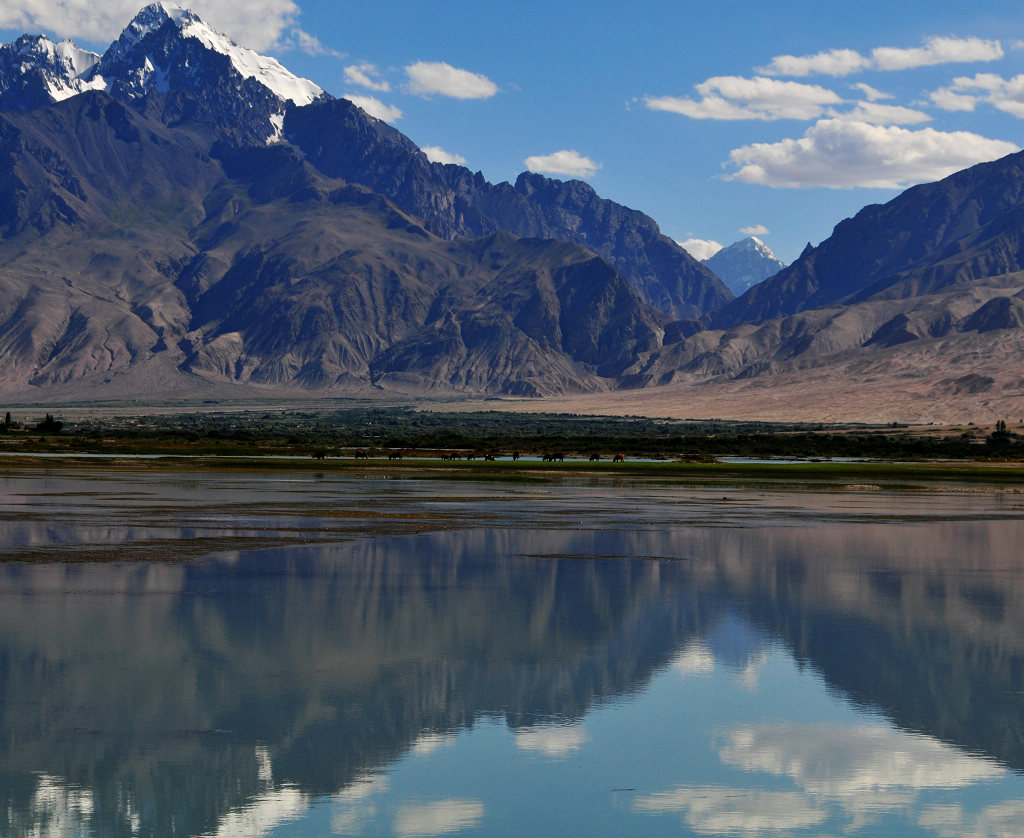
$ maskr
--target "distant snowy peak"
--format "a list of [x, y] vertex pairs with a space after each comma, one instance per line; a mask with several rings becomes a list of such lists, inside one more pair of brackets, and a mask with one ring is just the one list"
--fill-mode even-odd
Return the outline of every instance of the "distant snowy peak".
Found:
[[758, 238], [751, 236], [724, 248], [702, 262], [709, 268], [738, 296], [742, 294], [754, 285], [772, 276], [785, 267], [766, 244]]
[[235, 71], [243, 78], [257, 81], [283, 101], [305, 106], [323, 95], [324, 91], [313, 82], [294, 75], [275, 59], [238, 45], [226, 36], [216, 31], [191, 11], [169, 3], [161, 2], [149, 5], [138, 13], [103, 57], [102, 66], [120, 66], [133, 63], [136, 69], [143, 69], [145, 59], [166, 79], [170, 74], [169, 62], [174, 59], [176, 51], [168, 46], [168, 38], [194, 40], [211, 52], [226, 57]]

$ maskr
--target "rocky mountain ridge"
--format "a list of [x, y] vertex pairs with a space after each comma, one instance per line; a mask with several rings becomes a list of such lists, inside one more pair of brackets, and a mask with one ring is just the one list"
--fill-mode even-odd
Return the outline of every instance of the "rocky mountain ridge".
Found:
[[0, 114], [0, 147], [7, 149], [0, 226], [8, 245], [0, 250], [0, 352], [6, 360], [0, 377], [7, 392], [69, 384], [106, 386], [134, 368], [147, 369], [154, 384], [184, 379], [310, 389], [389, 387], [416, 392], [433, 389], [530, 395], [603, 388], [660, 345], [659, 318], [613, 268], [580, 245], [497, 233], [477, 239], [442, 240], [370, 189], [323, 176], [288, 145], [261, 145], [220, 158], [202, 153], [194, 135], [171, 128], [95, 91], [34, 112]]
[[825, 379], [893, 384], [915, 376], [924, 399], [999, 394], [1000, 404], [1024, 391], [1024, 378], [1013, 375], [1021, 356], [1024, 159], [1018, 154], [909, 190], [886, 205], [868, 207], [787, 268], [735, 298], [716, 276], [661, 233], [652, 218], [600, 197], [588, 184], [524, 173], [513, 183], [494, 184], [462, 167], [431, 162], [411, 140], [344, 99], [335, 99], [276, 64], [230, 43], [183, 10], [156, 3], [141, 12], [103, 57], [29, 36], [0, 49], [0, 385], [7, 394], [130, 395], [238, 387], [277, 392], [562, 396], [640, 387], [681, 392], [735, 389], [737, 382]]

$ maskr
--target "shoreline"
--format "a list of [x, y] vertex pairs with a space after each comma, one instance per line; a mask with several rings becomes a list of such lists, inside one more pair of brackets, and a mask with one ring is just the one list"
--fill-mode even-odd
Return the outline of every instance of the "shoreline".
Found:
[[762, 479], [819, 483], [858, 478], [861, 486], [866, 478], [888, 481], [913, 480], [1011, 484], [1019, 484], [1024, 493], [1024, 463], [1015, 461], [867, 460], [854, 462], [819, 459], [746, 462], [689, 462], [677, 459], [613, 462], [609, 459], [594, 462], [567, 457], [564, 462], [542, 462], [538, 460], [444, 460], [432, 457], [405, 457], [398, 461], [384, 458], [327, 457], [323, 460], [301, 455], [259, 454], [215, 454], [111, 453], [27, 451], [0, 451], [0, 471], [51, 470], [286, 472], [329, 473], [376, 479], [408, 479], [526, 481], [558, 481], [564, 477], [624, 478], [670, 482], [736, 480], [744, 482]]

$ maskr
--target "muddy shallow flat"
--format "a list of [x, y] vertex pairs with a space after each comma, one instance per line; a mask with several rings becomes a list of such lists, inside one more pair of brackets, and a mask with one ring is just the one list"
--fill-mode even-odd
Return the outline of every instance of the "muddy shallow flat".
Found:
[[794, 477], [697, 474], [668, 483], [626, 476], [564, 473], [535, 484], [402, 478], [402, 473], [387, 474], [289, 470], [285, 472], [215, 470], [50, 468], [11, 470], [0, 477], [0, 561], [188, 560], [223, 550], [343, 540], [359, 537], [457, 528], [504, 527], [658, 530], [666, 526], [775, 528], [837, 520], [922, 520], [1024, 515], [1024, 489], [1015, 485], [897, 479], [875, 483], [850, 482], [844, 474], [813, 482]]

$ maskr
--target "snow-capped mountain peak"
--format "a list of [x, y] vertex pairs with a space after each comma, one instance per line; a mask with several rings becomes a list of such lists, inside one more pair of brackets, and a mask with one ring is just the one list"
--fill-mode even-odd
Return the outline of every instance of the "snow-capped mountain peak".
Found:
[[42, 36], [23, 36], [12, 44], [0, 45], [0, 110], [29, 110], [73, 97], [88, 90], [103, 90], [117, 100], [134, 106], [149, 102], [154, 94], [168, 97], [155, 107], [167, 108], [176, 120], [184, 117], [221, 128], [237, 142], [275, 142], [281, 138], [285, 112], [294, 105], [305, 106], [327, 95], [319, 86], [288, 71], [279, 61], [237, 44], [212, 27], [193, 12], [170, 2], [154, 2], [140, 10], [102, 56], [80, 49], [68, 40], [57, 44]]
[[192, 11], [168, 2], [157, 2], [143, 8], [127, 26], [118, 40], [104, 57], [104, 64], [118, 63], [128, 56], [136, 53], [142, 48], [151, 64], [163, 74], [169, 69], [160, 57], [144, 49], [148, 41], [155, 38], [168, 23], [176, 29], [179, 37], [196, 41], [210, 51], [225, 56], [243, 79], [254, 79], [283, 101], [289, 101], [299, 105], [306, 105], [323, 95], [323, 90], [313, 82], [294, 75], [275, 59], [239, 45], [207, 24]]
[[755, 236], [751, 236], [737, 244], [745, 245], [748, 249], [766, 259], [779, 261], [775, 255], [765, 242]]
[[123, 31], [118, 42], [127, 45], [137, 43], [169, 22], [171, 22], [180, 27], [183, 19], [194, 14], [176, 5], [163, 2], [156, 2], [145, 7], [138, 13]]

